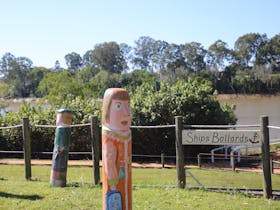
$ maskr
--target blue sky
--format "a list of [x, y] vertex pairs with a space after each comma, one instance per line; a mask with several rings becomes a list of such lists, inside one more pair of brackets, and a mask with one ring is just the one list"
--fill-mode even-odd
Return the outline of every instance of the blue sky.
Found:
[[220, 38], [232, 48], [237, 38], [248, 33], [267, 33], [268, 39], [280, 33], [279, 23], [280, 19], [280, 0], [274, 0], [44, 0], [12, 0], [6, 1], [0, 0], [0, 57], [9, 52], [17, 57], [24, 56], [32, 60], [35, 66], [53, 67], [56, 59], [65, 67], [64, 55], [75, 52], [83, 56], [86, 51], [94, 48], [96, 44], [112, 41], [119, 43], [126, 43], [133, 47], [135, 41], [141, 36], [149, 36], [157, 40], [163, 40], [170, 43], [183, 44], [194, 41], [202, 44], [206, 49]]

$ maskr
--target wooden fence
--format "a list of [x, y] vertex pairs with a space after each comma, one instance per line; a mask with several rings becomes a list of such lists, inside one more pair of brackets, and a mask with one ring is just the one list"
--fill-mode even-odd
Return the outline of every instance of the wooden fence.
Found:
[[[219, 127], [224, 128], [233, 128], [237, 126], [233, 125], [182, 125], [182, 116], [175, 116], [175, 125], [155, 126], [131, 126], [131, 128], [139, 128], [143, 129], [147, 128], [151, 129], [152, 128], [156, 129], [163, 128], [175, 128], [175, 135], [176, 159], [177, 181], [177, 188], [185, 188], [186, 182], [186, 178], [184, 166], [185, 166], [184, 151], [184, 146], [182, 143], [183, 138], [182, 133], [183, 129], [204, 128], [215, 128]], [[263, 115], [260, 119], [260, 124], [261, 142], [263, 174], [264, 178], [263, 187], [264, 197], [271, 198], [272, 194], [271, 175], [271, 168], [269, 140], [269, 128], [276, 129], [280, 129], [280, 127], [272, 126], [268, 126], [268, 117]], [[97, 117], [92, 116], [90, 119], [90, 123], [86, 124], [82, 124], [72, 125], [70, 127], [90, 126], [91, 130], [91, 140], [93, 168], [93, 175], [94, 179], [93, 181], [95, 185], [100, 185], [100, 170], [99, 166], [100, 158], [99, 150], [101, 141], [100, 136], [99, 129], [99, 125]], [[27, 180], [31, 179], [31, 126], [28, 118], [23, 118], [21, 125], [12, 126], [8, 127], [0, 127], [0, 129], [7, 129], [11, 128], [22, 127], [23, 137], [23, 148], [25, 168], [25, 177]], [[45, 125], [34, 125], [34, 127], [55, 127], [57, 126]], [[161, 157], [162, 163], [163, 168], [164, 166], [164, 156], [162, 153]], [[244, 125], [245, 127], [249, 126]]]

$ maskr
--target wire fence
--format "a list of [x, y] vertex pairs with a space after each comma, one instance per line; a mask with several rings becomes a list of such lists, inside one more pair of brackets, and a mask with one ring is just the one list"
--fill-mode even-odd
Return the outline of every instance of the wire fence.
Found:
[[[169, 158], [176, 159], [177, 176], [178, 178], [177, 182], [180, 189], [185, 187], [185, 172], [184, 168], [185, 164], [185, 160], [183, 152], [182, 137], [182, 130], [185, 129], [229, 129], [227, 128], [236, 129], [242, 129], [246, 128], [257, 127], [262, 130], [264, 136], [270, 136], [264, 133], [269, 133], [269, 129], [280, 129], [280, 127], [276, 126], [268, 126], [268, 118], [262, 118], [262, 121], [260, 125], [182, 125], [182, 117], [175, 117], [175, 124], [173, 125], [142, 126], [131, 126], [132, 129], [161, 129], [174, 128], [175, 130], [176, 141], [175, 145], [176, 149], [176, 156], [165, 156], [164, 152], [160, 155], [142, 154], [133, 154], [134, 158], [140, 157], [149, 158], [159, 158], [163, 168], [165, 163], [165, 159]], [[32, 128], [55, 128], [58, 126], [50, 125], [35, 125], [29, 124], [29, 120], [27, 118], [23, 118], [23, 123], [18, 125], [5, 127], [0, 127], [0, 129], [13, 129], [22, 127], [23, 137], [24, 146], [23, 151], [0, 151], [0, 153], [19, 153], [24, 154], [25, 164], [25, 173], [26, 179], [31, 179], [31, 155], [32, 153], [30, 143], [30, 133]], [[96, 143], [101, 141], [100, 137], [97, 132], [100, 128], [100, 123], [99, 125], [96, 116], [93, 121], [93, 117], [90, 123], [70, 125], [69, 127], [89, 127], [91, 131], [89, 139], [91, 140], [92, 147], [92, 151], [74, 152], [73, 151], [69, 152], [69, 155], [76, 155], [80, 154], [85, 155], [91, 155], [93, 163], [94, 171], [94, 176], [96, 175], [97, 167], [99, 172], [99, 161], [100, 159], [98, 150], [100, 146]], [[265, 159], [265, 162], [263, 171], [264, 175], [268, 171], [266, 166], [269, 165], [267, 160], [267, 156], [269, 149], [269, 144], [267, 149], [267, 145], [264, 146], [265, 148], [262, 152], [265, 156], [262, 155], [262, 163]], [[94, 177], [95, 181], [95, 184], [100, 183], [100, 175], [98, 174], [98, 178]], [[280, 143], [278, 139], [274, 140], [270, 143], [276, 144]], [[42, 154], [51, 155], [53, 152], [39, 152]], [[278, 165], [277, 161], [271, 162]], [[270, 197], [269, 192], [265, 197]], [[269, 185], [269, 180], [265, 180]], [[33, 154], [37, 152], [33, 150]], [[269, 139], [265, 141], [269, 142]], [[231, 155], [232, 158], [235, 155]], [[199, 158], [197, 158], [199, 163]], [[268, 192], [272, 190], [270, 189]]]
[[[215, 129], [219, 128], [222, 129], [227, 129], [231, 128], [235, 129], [242, 128], [249, 128], [260, 127], [260, 125], [258, 124], [253, 124], [249, 125], [183, 125], [183, 129], [197, 129], [201, 128], [206, 129], [206, 128]], [[176, 156], [164, 155], [165, 154], [156, 155], [148, 154], [150, 155], [140, 154], [132, 154], [132, 157], [139, 158], [137, 157], [150, 158], [153, 160], [158, 159], [158, 161], [162, 162], [163, 160], [161, 159], [173, 159], [173, 163], [176, 158]], [[174, 124], [170, 125], [166, 125], [146, 126], [132, 126], [129, 128], [136, 129], [159, 129], [174, 128], [177, 126]], [[69, 155], [92, 155], [92, 151], [71, 151], [70, 150]], [[55, 125], [47, 125], [33, 124], [35, 125], [29, 124], [30, 128], [57, 128], [57, 126]], [[0, 130], [13, 129], [18, 128], [22, 128], [24, 124], [19, 124], [12, 126], [0, 127]], [[0, 150], [0, 154], [22, 154], [24, 153], [23, 149], [22, 151], [8, 151]], [[81, 124], [77, 124], [71, 125], [68, 127], [90, 127], [92, 123], [85, 123]], [[40, 152], [36, 151], [32, 151], [31, 154], [35, 154], [52, 155], [53, 152], [43, 151]], [[280, 139], [271, 139], [270, 141], [270, 145], [273, 145], [280, 144]], [[280, 127], [278, 126], [269, 125], [268, 128], [272, 129], [276, 129], [280, 130]], [[192, 159], [194, 160], [198, 158], [193, 156], [192, 156], [185, 158], [188, 159]], [[222, 160], [225, 158], [218, 158], [219, 154], [216, 158], [218, 160]], [[207, 157], [207, 155], [203, 158], [206, 159], [211, 159], [211, 157]], [[99, 129], [101, 126], [99, 123], [98, 125]]]

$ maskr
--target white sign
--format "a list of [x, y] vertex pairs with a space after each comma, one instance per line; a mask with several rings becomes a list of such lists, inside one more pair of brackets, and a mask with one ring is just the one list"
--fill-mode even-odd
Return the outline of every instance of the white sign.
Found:
[[182, 133], [182, 144], [185, 145], [249, 145], [247, 146], [254, 145], [261, 145], [260, 132], [259, 130], [183, 130]]

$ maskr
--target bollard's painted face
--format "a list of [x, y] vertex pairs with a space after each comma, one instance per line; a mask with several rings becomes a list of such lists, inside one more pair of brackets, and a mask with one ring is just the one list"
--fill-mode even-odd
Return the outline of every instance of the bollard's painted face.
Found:
[[104, 95], [103, 101], [102, 114], [102, 125], [104, 125], [116, 131], [118, 130], [121, 131], [128, 131], [130, 128], [131, 123], [130, 108], [130, 101], [128, 93], [125, 89], [119, 88], [111, 88], [107, 89]]
[[117, 130], [124, 131], [130, 130], [129, 129], [131, 124], [130, 109], [130, 102], [127, 100], [123, 100], [113, 99], [110, 108], [110, 121], [109, 123], [111, 127]]

